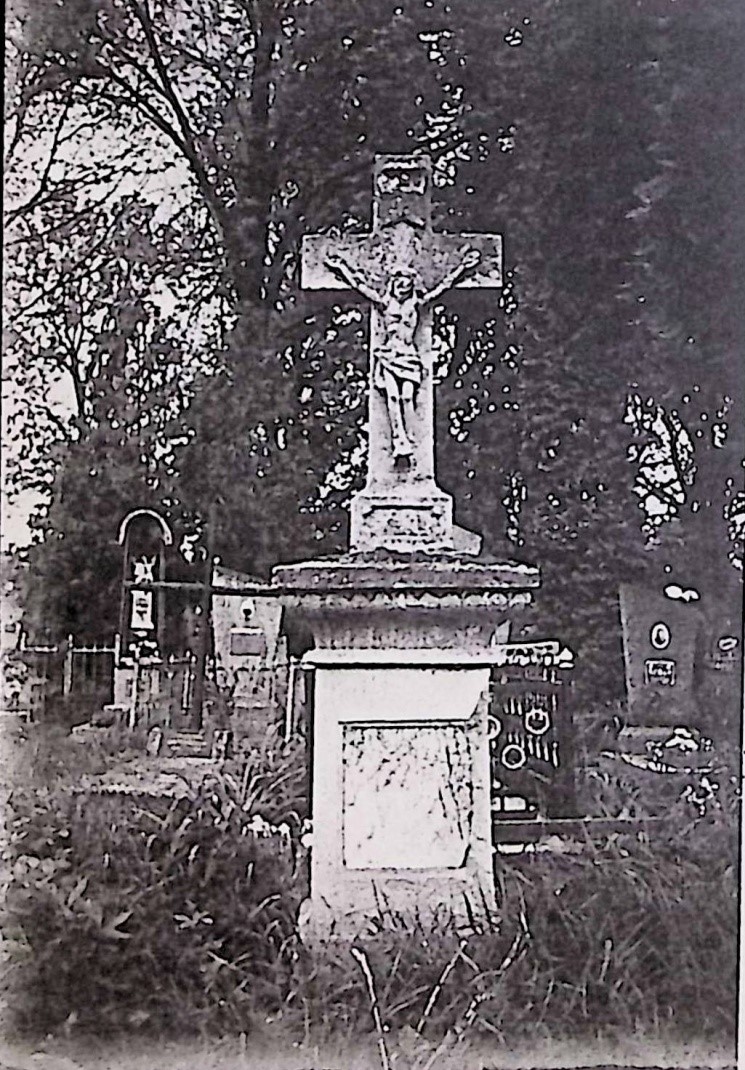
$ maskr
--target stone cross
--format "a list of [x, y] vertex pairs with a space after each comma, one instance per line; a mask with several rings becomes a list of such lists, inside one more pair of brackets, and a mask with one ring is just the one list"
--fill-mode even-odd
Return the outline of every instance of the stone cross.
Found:
[[308, 289], [348, 289], [372, 302], [370, 334], [369, 441], [367, 483], [353, 501], [351, 511], [351, 547], [356, 550], [393, 549], [406, 551], [458, 549], [458, 540], [452, 520], [452, 500], [436, 485], [434, 451], [432, 306], [450, 287], [499, 288], [502, 284], [502, 236], [495, 234], [452, 234], [433, 231], [431, 223], [432, 160], [421, 155], [381, 155], [375, 157], [372, 226], [368, 234], [313, 234], [303, 237], [301, 261], [301, 287]]

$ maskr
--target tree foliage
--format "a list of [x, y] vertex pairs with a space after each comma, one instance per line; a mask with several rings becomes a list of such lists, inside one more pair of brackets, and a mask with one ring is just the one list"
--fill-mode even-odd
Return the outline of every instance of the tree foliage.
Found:
[[[449, 6], [439, 0], [361, 0], [343, 8], [318, 0], [177, 0], [66, 0], [18, 19], [20, 58], [11, 144], [19, 170], [36, 175], [31, 194], [15, 199], [13, 235], [26, 303], [11, 342], [22, 384], [52, 366], [73, 385], [75, 419], [51, 434], [65, 445], [62, 463], [39, 438], [31, 467], [56, 480], [37, 561], [49, 576], [59, 539], [111, 556], [99, 518], [131, 505], [160, 504], [181, 531], [199, 530], [211, 504], [218, 510], [217, 550], [228, 564], [266, 573], [273, 563], [344, 545], [344, 503], [361, 478], [365, 443], [366, 309], [354, 300], [302, 293], [296, 280], [300, 235], [312, 230], [364, 230], [369, 224], [372, 157], [377, 152], [427, 151], [433, 157], [436, 179], [435, 227], [456, 231], [499, 230], [505, 233], [507, 284], [500, 296], [460, 291], [437, 310], [439, 479], [454, 494], [460, 521], [484, 533], [486, 551], [536, 559], [545, 571], [540, 626], [562, 628], [592, 659], [608, 653], [592, 639], [614, 615], [613, 591], [621, 578], [675, 575], [713, 591], [729, 589], [741, 533], [742, 384], [735, 369], [743, 338], [734, 287], [744, 248], [735, 192], [745, 156], [745, 139], [730, 120], [743, 104], [744, 13], [737, 2], [624, 5], [609, 0]], [[111, 457], [111, 482], [86, 478], [103, 454]], [[140, 392], [122, 391], [121, 363], [133, 369]], [[93, 133], [110, 151], [74, 153]], [[81, 515], [80, 500], [105, 503], [106, 514]], [[56, 569], [61, 581], [75, 571], [74, 555]], [[48, 408], [48, 392], [28, 391]], [[30, 143], [45, 148], [30, 164]]]

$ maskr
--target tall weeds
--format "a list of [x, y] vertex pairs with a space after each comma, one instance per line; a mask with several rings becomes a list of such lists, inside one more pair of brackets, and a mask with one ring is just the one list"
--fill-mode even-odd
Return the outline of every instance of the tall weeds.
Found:
[[[723, 770], [717, 803], [702, 815], [682, 802], [676, 820], [650, 840], [629, 834], [586, 843], [576, 854], [534, 854], [497, 862], [498, 911], [480, 933], [465, 934], [444, 918], [434, 925], [409, 919], [356, 946], [337, 942], [316, 950], [301, 945], [296, 926], [298, 908], [307, 891], [307, 863], [299, 838], [307, 803], [304, 753], [272, 739], [265, 747], [176, 802], [141, 802], [74, 792], [69, 774], [44, 785], [32, 779], [14, 792], [3, 926], [11, 967], [9, 999], [19, 1028], [45, 1032], [63, 1027], [105, 1032], [131, 1028], [184, 1033], [281, 1031], [294, 1040], [376, 1031], [419, 1054], [422, 1069], [433, 1052], [481, 1030], [509, 1042], [531, 1036], [582, 1031], [674, 1028], [697, 1035], [732, 1031], [735, 1015], [737, 898], [736, 785]], [[371, 1016], [370, 977], [374, 984], [376, 1012]]]

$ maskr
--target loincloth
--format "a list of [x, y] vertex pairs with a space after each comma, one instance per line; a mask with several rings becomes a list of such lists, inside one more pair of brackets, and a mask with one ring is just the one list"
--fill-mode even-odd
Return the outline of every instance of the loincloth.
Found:
[[412, 346], [404, 348], [384, 348], [377, 351], [374, 375], [374, 385], [380, 389], [384, 389], [386, 385], [386, 373], [401, 381], [408, 381], [417, 385], [421, 384], [423, 377], [423, 371], [422, 362], [416, 348]]

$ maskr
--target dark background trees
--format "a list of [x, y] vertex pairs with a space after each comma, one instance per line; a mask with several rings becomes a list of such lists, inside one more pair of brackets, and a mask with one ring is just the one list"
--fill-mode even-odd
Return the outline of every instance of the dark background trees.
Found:
[[[441, 351], [437, 445], [440, 480], [455, 496], [460, 521], [484, 533], [485, 551], [538, 561], [545, 576], [537, 621], [577, 644], [587, 666], [605, 665], [618, 643], [616, 591], [621, 578], [698, 584], [722, 618], [737, 613], [737, 580], [725, 515], [742, 484], [742, 318], [737, 297], [745, 246], [738, 180], [745, 162], [744, 91], [745, 13], [737, 1], [619, 4], [611, 0], [494, 4], [363, 0], [346, 6], [271, 0], [65, 3], [19, 21], [20, 73], [15, 104], [18, 158], [27, 169], [28, 143], [43, 129], [48, 153], [35, 165], [39, 192], [16, 201], [13, 231], [25, 286], [32, 297], [45, 287], [27, 268], [41, 269], [49, 237], [63, 249], [101, 232], [98, 257], [115, 263], [96, 283], [111, 322], [103, 330], [93, 304], [83, 405], [71, 423], [51, 430], [42, 450], [51, 507], [42, 511], [33, 567], [56, 606], [50, 613], [91, 632], [114, 626], [107, 609], [116, 577], [115, 527], [121, 511], [140, 504], [158, 505], [181, 533], [199, 532], [210, 505], [217, 507], [216, 550], [227, 564], [265, 575], [275, 562], [340, 549], [346, 527], [342, 508], [364, 462], [365, 308], [354, 302], [299, 292], [296, 271], [300, 236], [311, 229], [367, 227], [374, 152], [428, 151], [437, 173], [436, 227], [503, 231], [509, 282], [500, 298], [461, 291], [437, 314]], [[62, 340], [88, 283], [84, 269], [48, 281], [47, 323], [65, 326], [41, 346], [32, 307], [15, 351], [22, 375], [51, 359], [72, 376]], [[71, 117], [108, 132], [120, 151], [84, 164], [64, 158]], [[121, 347], [139, 388], [135, 398], [122, 392]], [[166, 284], [171, 302], [154, 300]]]

